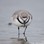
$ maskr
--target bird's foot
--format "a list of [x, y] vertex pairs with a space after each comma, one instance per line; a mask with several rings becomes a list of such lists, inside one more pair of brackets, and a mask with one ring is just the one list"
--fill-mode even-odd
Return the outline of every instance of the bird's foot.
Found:
[[26, 42], [27, 40], [27, 38], [25, 37]]

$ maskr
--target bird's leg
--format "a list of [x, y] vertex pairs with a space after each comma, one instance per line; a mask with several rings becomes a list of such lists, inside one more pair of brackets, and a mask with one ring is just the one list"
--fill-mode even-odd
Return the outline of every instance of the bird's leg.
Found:
[[26, 27], [23, 34], [24, 34], [25, 39], [27, 42], [27, 38], [25, 34], [27, 27], [26, 25]]
[[20, 36], [20, 31], [18, 26], [18, 40]]
[[24, 36], [26, 41], [27, 41], [27, 38], [25, 34]]
[[27, 27], [26, 25], [24, 32], [23, 31], [24, 36], [27, 28]]

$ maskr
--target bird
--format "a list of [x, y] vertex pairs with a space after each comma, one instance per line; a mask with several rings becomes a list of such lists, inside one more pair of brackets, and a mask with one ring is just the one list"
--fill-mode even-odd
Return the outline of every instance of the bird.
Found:
[[[9, 25], [13, 24], [17, 26], [18, 28], [18, 39], [20, 36], [20, 29], [19, 31], [20, 27], [25, 27], [25, 29], [23, 33], [24, 35], [25, 36], [25, 33], [27, 28], [30, 24], [32, 20], [32, 15], [30, 14], [31, 13], [26, 10], [18, 10], [16, 11], [15, 11], [11, 17], [11, 21], [13, 22], [9, 23]], [[27, 37], [25, 37], [25, 38], [26, 38]], [[27, 42], [27, 39], [26, 40]]]

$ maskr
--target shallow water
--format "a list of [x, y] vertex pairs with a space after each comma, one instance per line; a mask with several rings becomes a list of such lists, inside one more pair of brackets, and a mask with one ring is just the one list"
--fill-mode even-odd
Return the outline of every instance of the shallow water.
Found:
[[[29, 25], [26, 31], [26, 35], [29, 42], [35, 42], [33, 43], [40, 42], [44, 42], [44, 1], [42, 0], [39, 1], [39, 0], [34, 1], [36, 0], [32, 1], [33, 0], [28, 1], [30, 0], [25, 1], [21, 0], [23, 1], [11, 0], [12, 1], [8, 0], [7, 1], [5, 0], [6, 1], [2, 0], [4, 1], [0, 0], [0, 40], [5, 39], [9, 38], [8, 39], [12, 38], [17, 37], [17, 31], [18, 33], [17, 27], [13, 25], [11, 26], [10, 26], [7, 24], [12, 21], [10, 21], [10, 16], [17, 10], [22, 9], [26, 10], [25, 9], [29, 11], [30, 11], [31, 15], [32, 13], [33, 19], [30, 25], [30, 27]], [[24, 37], [22, 33], [23, 33], [23, 30], [20, 30], [21, 35], [22, 39]], [[22, 29], [24, 28], [19, 28]], [[19, 2], [20, 2], [20, 3], [19, 4]], [[23, 2], [23, 3], [22, 4], [22, 2]], [[25, 3], [24, 4], [24, 2], [25, 2]]]

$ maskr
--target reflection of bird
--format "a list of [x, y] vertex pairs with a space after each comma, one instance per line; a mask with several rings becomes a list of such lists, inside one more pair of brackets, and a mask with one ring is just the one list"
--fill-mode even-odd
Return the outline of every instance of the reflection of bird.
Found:
[[23, 33], [25, 36], [25, 32], [27, 27], [31, 22], [32, 18], [32, 16], [28, 11], [24, 10], [18, 10], [20, 11], [16, 11], [11, 17], [12, 23], [10, 23], [8, 24], [11, 25], [13, 23], [14, 24], [17, 26], [18, 26], [18, 39], [20, 35], [19, 27], [25, 27], [24, 33]]

